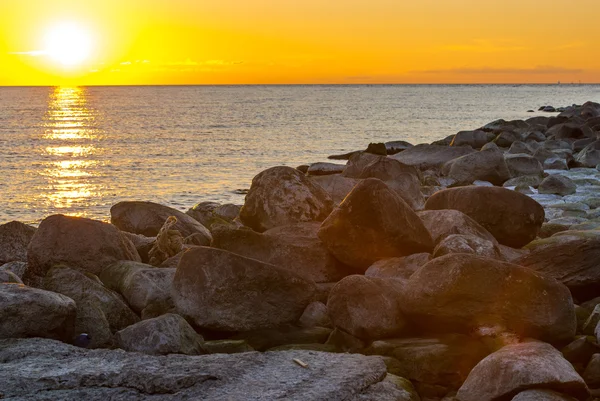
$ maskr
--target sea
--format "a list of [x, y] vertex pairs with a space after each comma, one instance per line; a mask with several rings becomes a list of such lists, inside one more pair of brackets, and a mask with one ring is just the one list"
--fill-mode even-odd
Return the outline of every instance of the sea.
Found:
[[295, 166], [327, 160], [327, 156], [366, 148], [369, 143], [402, 140], [415, 144], [432, 142], [462, 130], [474, 129], [496, 119], [524, 119], [538, 115], [552, 115], [536, 111], [543, 105], [564, 106], [592, 101], [600, 102], [600, 85], [341, 85], [70, 87], [0, 87], [0, 224], [14, 220], [36, 224], [49, 215], [59, 213], [108, 221], [110, 207], [121, 200], [145, 200], [164, 204], [183, 211], [202, 201], [242, 204], [253, 177], [262, 170], [277, 165]]

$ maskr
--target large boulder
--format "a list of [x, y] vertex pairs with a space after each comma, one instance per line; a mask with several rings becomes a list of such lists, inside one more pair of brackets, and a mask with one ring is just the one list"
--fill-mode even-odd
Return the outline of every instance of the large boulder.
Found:
[[575, 160], [579, 166], [583, 167], [594, 168], [600, 163], [600, 140], [598, 140], [588, 145], [582, 150], [579, 153], [576, 157]]
[[77, 308], [75, 327], [76, 333], [86, 333], [91, 337], [90, 348], [112, 345], [112, 334], [139, 321], [139, 317], [129, 308], [118, 294], [105, 287], [98, 278], [90, 273], [86, 273], [65, 267], [55, 267], [50, 270], [44, 280], [44, 288], [49, 291], [62, 294], [74, 300]]
[[423, 252], [430, 252], [432, 248], [431, 236], [421, 221], [406, 202], [384, 183], [376, 179], [370, 178], [361, 181], [323, 223], [318, 233], [319, 237], [332, 254], [340, 261], [364, 272], [369, 266], [378, 260], [391, 257], [398, 257]]
[[289, 167], [273, 167], [262, 172], [253, 178], [251, 188], [246, 196], [245, 203], [240, 212], [240, 218], [243, 223], [258, 232], [262, 232], [274, 227], [309, 221], [323, 221], [331, 212], [333, 205], [331, 197], [321, 186], [315, 184], [299, 171]]
[[218, 249], [203, 247], [198, 247], [185, 253], [181, 259], [174, 278], [172, 293], [178, 312], [199, 327], [215, 330], [228, 331], [244, 331], [275, 327], [282, 324], [295, 322], [299, 319], [307, 305], [312, 302], [316, 291], [315, 283], [294, 272]]
[[458, 389], [467, 377], [473, 367], [489, 354], [486, 346], [480, 341], [469, 336], [461, 334], [448, 334], [435, 337], [386, 339], [373, 342], [363, 353], [370, 355], [378, 355], [392, 357], [399, 361], [397, 374], [418, 383], [432, 385], [443, 386]]
[[497, 242], [484, 239], [477, 236], [458, 234], [452, 234], [439, 242], [434, 250], [433, 255], [434, 258], [453, 253], [461, 253], [472, 254], [485, 257], [502, 260], [503, 258]]
[[473, 131], [461, 131], [456, 134], [451, 142], [450, 146], [462, 146], [466, 145], [476, 149], [479, 149], [487, 143], [492, 141], [495, 139], [495, 135], [493, 133], [480, 130], [475, 130]]
[[49, 269], [55, 265], [63, 264], [98, 275], [106, 266], [120, 260], [141, 261], [140, 257], [132, 243], [113, 225], [90, 219], [60, 215], [52, 215], [41, 222], [28, 247], [28, 268], [25, 276], [37, 276], [44, 277]]
[[541, 194], [555, 194], [563, 196], [574, 194], [577, 189], [576, 185], [572, 180], [565, 176], [557, 174], [553, 174], [545, 178], [540, 184], [537, 191]]
[[370, 163], [363, 168], [358, 178], [364, 179], [367, 178], [375, 178], [379, 179], [388, 185], [393, 190], [414, 210], [421, 210], [424, 205], [424, 198], [420, 190], [420, 185], [419, 174], [416, 168], [412, 166], [406, 165], [396, 160], [389, 158], [380, 158]]
[[126, 201], [120, 202], [111, 207], [110, 211], [111, 215], [111, 223], [118, 227], [120, 230], [151, 237], [157, 236], [161, 228], [170, 216], [176, 217], [177, 221], [172, 229], [180, 232], [183, 237], [187, 237], [191, 235], [198, 234], [202, 237], [201, 244], [206, 245], [210, 244], [211, 239], [211, 235], [207, 228], [194, 218], [182, 212], [172, 208], [152, 202], [138, 201]]
[[407, 280], [416, 270], [431, 260], [431, 255], [428, 253], [419, 253], [404, 257], [390, 258], [380, 260], [376, 262], [367, 269], [364, 275], [368, 277], [387, 278], [391, 278], [403, 280]]
[[455, 188], [443, 190], [436, 193], [427, 200], [425, 209], [429, 210], [452, 209], [459, 210], [473, 219], [492, 234], [501, 244], [515, 248], [519, 248], [534, 240], [543, 223], [545, 215], [543, 207], [535, 201], [527, 196], [504, 188], [494, 187], [487, 187], [471, 186], [469, 187]]
[[502, 152], [492, 149], [489, 149], [469, 154], [450, 161], [444, 166], [443, 171], [460, 185], [468, 185], [478, 180], [490, 182], [495, 185], [501, 185], [511, 177]]
[[505, 158], [506, 164], [510, 173], [511, 177], [530, 176], [536, 176], [543, 177], [544, 171], [542, 166], [538, 160], [534, 157], [529, 155], [519, 154], [515, 154], [513, 155], [506, 155]]
[[213, 231], [213, 241], [212, 246], [217, 248], [293, 271], [315, 282], [335, 282], [350, 274], [351, 270], [332, 256], [317, 235], [321, 223], [313, 222], [307, 222], [273, 228], [261, 234], [246, 228], [234, 228], [222, 226]]
[[600, 289], [600, 254], [600, 239], [575, 239], [567, 242], [556, 242], [537, 248], [530, 253], [515, 261], [515, 263], [542, 273], [557, 280], [567, 286], [577, 300], [583, 301], [597, 296]]
[[[381, 358], [359, 355], [326, 353], [310, 351], [252, 352], [230, 355], [226, 354], [193, 356], [181, 355], [148, 355], [118, 350], [86, 350], [51, 340], [37, 339], [0, 340], [0, 360], [2, 364], [0, 387], [4, 397], [8, 399], [47, 400], [201, 400], [229, 401], [234, 400], [345, 400], [349, 401], [372, 400], [416, 401], [396, 387], [395, 397], [390, 398], [390, 387], [381, 387], [387, 374], [385, 365]], [[298, 364], [305, 363], [306, 368]]]
[[363, 171], [367, 166], [376, 161], [386, 159], [385, 156], [378, 155], [366, 152], [357, 152], [350, 156], [346, 165], [342, 173], [342, 176], [350, 178], [359, 178], [362, 174]]
[[423, 144], [420, 144], [405, 150], [391, 157], [407, 165], [410, 165], [418, 168], [421, 170], [428, 170], [432, 169], [437, 170], [441, 168], [444, 164], [453, 159], [472, 153], [477, 152], [469, 146], [447, 146]]
[[581, 139], [594, 136], [592, 130], [587, 126], [583, 125], [581, 126], [576, 124], [570, 123], [563, 124], [558, 124], [554, 126], [547, 130], [546, 135], [550, 138], [558, 140], [567, 139]]
[[459, 390], [456, 397], [457, 401], [485, 401], [508, 400], [524, 390], [531, 389], [546, 389], [553, 390], [570, 395], [581, 401], [588, 400], [589, 392], [585, 383], [568, 361], [563, 358], [560, 352], [548, 344], [537, 342], [526, 342], [506, 346], [487, 357], [474, 367], [465, 382]]
[[497, 243], [495, 237], [474, 220], [465, 214], [458, 210], [446, 209], [441, 210], [424, 210], [417, 213], [430, 233], [434, 243], [436, 245], [441, 241], [451, 235], [455, 234], [476, 236], [482, 239]]
[[197, 355], [206, 353], [202, 345], [204, 341], [203, 337], [195, 332], [185, 319], [178, 315], [169, 313], [152, 319], [148, 319], [125, 328], [116, 333], [115, 337], [115, 341], [119, 348], [123, 349], [129, 352], [138, 352], [153, 355], [180, 354]]
[[327, 310], [333, 324], [337, 328], [358, 338], [365, 340], [373, 340], [397, 336], [401, 334], [406, 324], [406, 320], [403, 316], [401, 306], [402, 306], [401, 297], [402, 286], [398, 283], [384, 279], [353, 275], [345, 278], [335, 285], [331, 291], [327, 303]]
[[0, 265], [14, 261], [27, 261], [27, 247], [36, 230], [35, 228], [20, 222], [14, 221], [0, 225]]
[[330, 196], [334, 204], [335, 205], [339, 205], [352, 189], [359, 181], [358, 179], [346, 177], [339, 174], [332, 174], [334, 175], [318, 176], [312, 176], [308, 177], [312, 182], [318, 185], [326, 191]]
[[404, 290], [404, 310], [415, 323], [429, 330], [448, 332], [465, 332], [486, 327], [541, 339], [549, 342], [567, 340], [575, 336], [576, 320], [573, 301], [567, 288], [554, 280], [532, 270], [515, 265], [487, 258], [465, 254], [451, 254], [434, 259], [415, 272], [406, 283]]
[[5, 284], [0, 283], [0, 338], [45, 337], [69, 342], [73, 340], [76, 311], [76, 306], [73, 300], [63, 295], [18, 284], [9, 283]]
[[176, 268], [157, 268], [150, 265], [140, 263], [121, 261], [107, 266], [99, 276], [99, 278], [106, 287], [122, 295], [133, 310], [139, 313], [143, 313], [148, 308], [162, 308], [167, 310], [173, 306], [172, 300], [170, 292]]

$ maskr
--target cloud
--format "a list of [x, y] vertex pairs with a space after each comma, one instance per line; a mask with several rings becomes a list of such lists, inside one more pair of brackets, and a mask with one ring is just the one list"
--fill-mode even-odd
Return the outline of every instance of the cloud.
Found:
[[414, 73], [437, 74], [442, 74], [446, 73], [459, 74], [524, 74], [540, 75], [547, 74], [574, 73], [581, 73], [585, 71], [582, 69], [578, 69], [550, 66], [538, 66], [533, 68], [502, 68], [486, 67], [470, 68], [464, 67], [460, 68], [438, 69], [425, 70], [411, 71]]

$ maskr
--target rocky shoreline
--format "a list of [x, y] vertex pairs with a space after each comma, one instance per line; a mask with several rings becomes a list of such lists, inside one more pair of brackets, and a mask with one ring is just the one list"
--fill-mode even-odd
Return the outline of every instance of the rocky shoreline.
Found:
[[13, 221], [0, 227], [0, 399], [21, 400], [186, 400], [345, 400], [476, 401], [579, 400], [600, 399], [600, 108], [600, 104], [590, 103], [565, 108], [560, 114], [513, 121], [497, 120], [475, 130], [461, 132], [431, 144], [415, 145], [402, 141], [370, 145], [366, 150], [331, 156], [347, 165], [322, 162], [295, 168], [274, 166], [254, 177], [243, 206], [201, 202], [185, 213], [152, 202], [122, 202], [111, 207], [111, 223], [59, 215], [47, 216], [37, 228]]

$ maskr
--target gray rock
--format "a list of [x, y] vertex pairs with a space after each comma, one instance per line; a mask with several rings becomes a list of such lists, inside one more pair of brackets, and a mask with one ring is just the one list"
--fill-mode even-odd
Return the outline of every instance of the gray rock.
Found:
[[431, 251], [432, 245], [430, 235], [412, 209], [392, 190], [380, 180], [371, 178], [361, 181], [321, 225], [318, 235], [330, 252], [343, 263], [363, 272], [373, 263], [384, 258], [405, 256], [415, 253]]
[[320, 162], [311, 164], [307, 171], [307, 175], [311, 176], [315, 176], [337, 174], [341, 174], [344, 170], [346, 166], [345, 165], [330, 163]]
[[331, 212], [333, 205], [332, 199], [322, 187], [315, 184], [299, 171], [289, 167], [273, 167], [262, 172], [253, 178], [251, 187], [245, 199], [245, 203], [240, 212], [240, 218], [243, 223], [258, 232], [262, 232], [275, 227], [310, 221], [323, 221]]
[[482, 257], [465, 254], [451, 254], [432, 260], [413, 274], [404, 287], [403, 310], [413, 323], [426, 329], [441, 332], [468, 332], [482, 328], [496, 328], [501, 331], [509, 331], [525, 337], [533, 337], [548, 341], [570, 340], [575, 336], [576, 322], [573, 301], [567, 288], [554, 280], [532, 270], [520, 266]]
[[392, 156], [391, 157], [407, 165], [410, 165], [416, 167], [421, 170], [440, 169], [444, 164], [450, 160], [475, 152], [475, 150], [468, 146], [463, 146], [453, 147], [437, 145], [420, 144]]
[[350, 178], [359, 178], [365, 168], [372, 163], [377, 162], [375, 161], [386, 159], [386, 156], [378, 155], [366, 152], [357, 152], [350, 157], [342, 173], [342, 176]]
[[13, 261], [27, 261], [27, 247], [36, 230], [35, 228], [17, 221], [13, 221], [8, 223], [0, 225], [0, 265]]
[[15, 274], [12, 272], [13, 271], [0, 269], [0, 283], [10, 283], [23, 284], [22, 280]]
[[431, 260], [431, 255], [428, 253], [419, 253], [403, 257], [383, 259], [376, 262], [367, 269], [364, 275], [368, 277], [385, 278], [391, 278], [395, 279], [406, 280], [419, 268]]
[[50, 270], [44, 279], [44, 289], [67, 296], [75, 301], [77, 309], [77, 315], [75, 323], [76, 333], [88, 333], [91, 338], [90, 348], [112, 345], [112, 334], [139, 321], [139, 317], [129, 308], [118, 294], [105, 287], [98, 278], [90, 273], [85, 273], [65, 267], [55, 267]]
[[511, 177], [530, 176], [536, 176], [543, 177], [543, 168], [539, 161], [535, 158], [533, 156], [520, 154], [513, 155], [507, 155], [505, 158], [506, 164], [510, 173]]
[[525, 143], [520, 141], [515, 141], [511, 146], [508, 151], [509, 154], [525, 154], [532, 155], [533, 153], [532, 149]]
[[329, 328], [333, 327], [329, 316], [327, 312], [327, 306], [321, 302], [316, 301], [311, 303], [307, 306], [299, 320], [300, 326], [305, 327], [324, 327]]
[[319, 222], [307, 222], [273, 228], [261, 234], [246, 228], [234, 228], [222, 226], [213, 230], [213, 247], [226, 250], [233, 253], [260, 261], [293, 271], [315, 282], [336, 282], [353, 272], [332, 256], [317, 235], [320, 226]]
[[465, 214], [457, 210], [446, 209], [440, 210], [426, 210], [416, 213], [422, 219], [423, 223], [432, 236], [433, 241], [436, 245], [449, 236], [456, 234], [477, 236], [482, 239], [497, 243], [496, 238], [474, 220]]
[[535, 239], [544, 220], [545, 212], [541, 205], [527, 196], [504, 188], [492, 187], [478, 187], [467, 187], [447, 189], [438, 192], [428, 199], [425, 206], [426, 210], [454, 209], [465, 213], [493, 235], [502, 244], [516, 248], [520, 248]]
[[587, 400], [589, 393], [584, 381], [575, 371], [569, 362], [564, 359], [560, 353], [549, 344], [538, 342], [527, 342], [507, 346], [488, 356], [475, 366], [458, 392], [456, 397], [458, 401], [490, 401], [510, 398], [526, 389], [546, 389], [553, 390], [570, 395], [581, 401]]
[[502, 187], [511, 187], [524, 186], [537, 188], [543, 179], [539, 174], [534, 176], [523, 176], [512, 178], [504, 183]]
[[496, 136], [492, 133], [479, 130], [475, 130], [473, 131], [461, 131], [457, 133], [454, 137], [452, 142], [449, 146], [464, 146], [466, 145], [476, 149], [479, 149], [487, 143], [492, 141]]
[[125, 299], [131, 308], [138, 313], [142, 313], [146, 308], [161, 307], [168, 309], [173, 306], [170, 292], [176, 268], [156, 268], [152, 266], [140, 263], [121, 261], [108, 266], [98, 277], [106, 287], [121, 294]]
[[230, 331], [244, 331], [276, 327], [282, 324], [297, 322], [307, 305], [312, 302], [316, 291], [315, 284], [296, 273], [252, 259], [247, 258], [222, 250], [204, 247], [198, 247], [185, 253], [180, 261], [173, 283], [172, 294], [178, 312], [199, 327], [213, 330]]
[[572, 397], [559, 393], [549, 390], [545, 390], [533, 389], [521, 392], [514, 397], [511, 401], [576, 401], [576, 399]]
[[476, 236], [470, 235], [454, 234], [445, 238], [439, 242], [433, 252], [433, 258], [440, 257], [449, 254], [456, 253], [471, 254], [494, 259], [503, 260], [500, 250], [496, 241], [490, 241]]
[[[86, 350], [49, 340], [0, 340], [0, 357], [3, 373], [0, 377], [0, 387], [4, 397], [11, 400], [18, 397], [30, 400], [64, 400], [83, 399], [92, 401], [112, 399], [117, 400], [180, 400], [201, 399], [219, 401], [256, 400], [354, 400], [362, 393], [379, 400], [383, 390], [371, 387], [383, 381], [386, 375], [386, 366], [380, 358], [357, 355], [323, 353], [310, 351], [294, 351], [193, 356], [180, 355], [154, 356], [115, 350]], [[307, 363], [307, 368], [300, 367], [293, 359]], [[410, 398], [395, 398], [399, 400], [410, 400]]]
[[27, 269], [27, 262], [15, 261], [11, 262], [9, 262], [4, 264], [0, 266], [0, 271], [9, 271], [13, 273], [18, 277], [21, 278], [24, 276], [25, 272]]
[[247, 352], [251, 352], [256, 351], [244, 340], [229, 340], [218, 340], [208, 341], [204, 342], [203, 347], [208, 353], [213, 354], [234, 354]]
[[500, 132], [494, 141], [499, 147], [508, 148], [515, 142], [517, 141], [521, 141], [523, 139], [521, 135], [515, 132], [511, 131], [502, 131], [504, 132]]
[[553, 159], [557, 157], [557, 155], [548, 149], [544, 148], [540, 148], [535, 151], [533, 155], [540, 163], [544, 163], [545, 161], [549, 159]]
[[363, 340], [373, 340], [396, 336], [401, 334], [406, 324], [402, 311], [401, 293], [402, 289], [401, 285], [385, 279], [372, 278], [359, 275], [352, 275], [343, 279], [332, 288], [327, 303], [327, 310], [334, 327]]
[[538, 188], [538, 192], [542, 194], [555, 194], [559, 195], [564, 196], [576, 193], [577, 187], [574, 182], [567, 177], [561, 175], [555, 174], [547, 177], [541, 182]]
[[159, 317], [142, 321], [117, 332], [115, 335], [115, 340], [118, 347], [126, 351], [155, 355], [178, 354], [197, 355], [207, 353], [203, 348], [203, 337], [197, 334], [194, 330], [181, 316], [174, 314], [166, 314]]
[[98, 275], [106, 266], [119, 260], [141, 261], [140, 257], [132, 243], [113, 225], [89, 219], [59, 215], [53, 215], [43, 220], [28, 246], [28, 267], [24, 279], [26, 283], [28, 277], [35, 276], [44, 277], [49, 269], [55, 265], [63, 264]]
[[63, 295], [35, 288], [27, 287], [21, 284], [0, 284], [0, 338], [45, 337], [71, 342], [74, 332], [74, 326], [76, 310], [75, 301]]
[[595, 141], [588, 145], [582, 150], [579, 153], [575, 159], [578, 164], [583, 167], [594, 168], [600, 163], [600, 141]]
[[317, 176], [312, 176], [308, 177], [312, 182], [318, 185], [322, 188], [329, 194], [333, 201], [334, 205], [339, 205], [343, 200], [359, 181], [358, 179], [345, 177], [336, 173], [335, 175]]
[[501, 185], [511, 177], [504, 156], [499, 150], [488, 149], [462, 156], [450, 161], [444, 165], [443, 170], [451, 178], [457, 181], [458, 185], [467, 185], [472, 183], [477, 180], [488, 181], [496, 185]]
[[554, 157], [552, 158], [547, 159], [543, 162], [543, 166], [544, 170], [568, 170], [568, 164], [566, 160], [558, 157]]
[[600, 388], [600, 353], [598, 353], [593, 355], [590, 361], [586, 367], [583, 373], [583, 378], [590, 388]]

